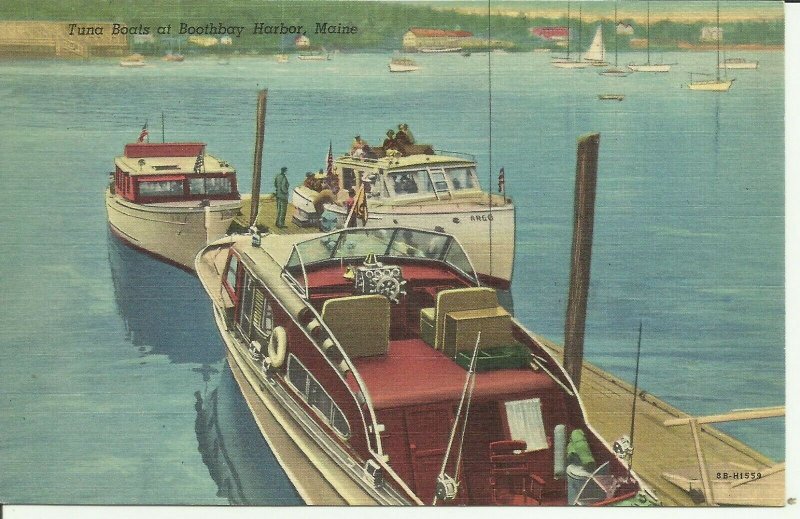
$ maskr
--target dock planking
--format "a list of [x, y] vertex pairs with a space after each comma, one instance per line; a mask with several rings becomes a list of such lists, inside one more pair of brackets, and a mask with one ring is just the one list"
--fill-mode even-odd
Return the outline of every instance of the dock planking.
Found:
[[[690, 417], [685, 413], [639, 388], [640, 399], [637, 405], [634, 444], [633, 470], [640, 476], [666, 506], [695, 506], [704, 504], [701, 495], [692, 496], [663, 478], [661, 473], [684, 469], [699, 469], [690, 427], [666, 427], [663, 422], [670, 419]], [[589, 421], [598, 433], [609, 442], [629, 433], [633, 386], [584, 360], [582, 369], [580, 394], [587, 412]], [[713, 480], [715, 466], [735, 466], [762, 471], [776, 463], [772, 460], [743, 443], [711, 426], [700, 424], [700, 443]], [[257, 225], [262, 229], [281, 234], [292, 234], [316, 232], [315, 228], [302, 228], [290, 220], [295, 208], [289, 203], [285, 229], [276, 229], [274, 223], [277, 210], [273, 194], [261, 195]], [[559, 361], [563, 358], [563, 348], [552, 341], [536, 336]], [[244, 195], [243, 213], [234, 222], [244, 228], [249, 220], [249, 195]]]
[[[665, 506], [696, 506], [703, 503], [702, 496], [692, 496], [663, 478], [661, 473], [684, 469], [699, 469], [690, 427], [666, 427], [663, 422], [670, 419], [690, 417], [685, 413], [640, 389], [636, 412], [636, 421], [634, 443], [633, 469], [656, 494]], [[589, 422], [601, 436], [610, 442], [623, 435], [629, 434], [633, 386], [584, 360], [582, 371], [580, 394], [588, 415]], [[746, 466], [760, 472], [776, 463], [772, 460], [743, 443], [711, 426], [705, 424], [700, 426], [700, 441], [711, 478], [715, 478], [714, 467], [739, 465], [744, 472]], [[560, 360], [563, 354], [563, 348], [548, 340], [537, 336], [540, 341]]]

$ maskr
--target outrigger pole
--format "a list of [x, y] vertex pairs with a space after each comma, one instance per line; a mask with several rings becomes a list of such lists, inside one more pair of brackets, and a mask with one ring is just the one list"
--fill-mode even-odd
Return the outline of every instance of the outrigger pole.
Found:
[[254, 155], [252, 189], [249, 227], [255, 225], [258, 215], [260, 199], [260, 190], [265, 123], [267, 95], [267, 88], [259, 91], [258, 95], [256, 119], [256, 137]]
[[[632, 447], [634, 444], [635, 417], [636, 413], [636, 405], [638, 398], [638, 384], [641, 348], [642, 328], [642, 322], [640, 321], [639, 327], [637, 347], [636, 363], [634, 383], [633, 399], [631, 417], [630, 434], [629, 436]], [[632, 449], [628, 461], [628, 478], [630, 478], [632, 467], [633, 451]]]

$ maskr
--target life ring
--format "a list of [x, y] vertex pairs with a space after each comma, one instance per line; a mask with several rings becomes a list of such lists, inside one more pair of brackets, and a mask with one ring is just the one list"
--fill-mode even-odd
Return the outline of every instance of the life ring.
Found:
[[315, 208], [317, 215], [321, 215], [325, 208], [324, 209], [325, 204], [330, 203], [336, 203], [336, 198], [333, 193], [330, 189], [324, 189], [312, 198], [312, 202]]
[[282, 327], [278, 326], [274, 328], [269, 341], [268, 348], [268, 354], [272, 367], [277, 368], [281, 367], [285, 361], [287, 350], [287, 337], [285, 329]]

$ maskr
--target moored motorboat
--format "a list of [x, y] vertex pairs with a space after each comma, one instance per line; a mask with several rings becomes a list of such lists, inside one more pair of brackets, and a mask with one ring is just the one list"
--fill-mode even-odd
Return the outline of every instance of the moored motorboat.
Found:
[[751, 69], [749, 70], [757, 69], [759, 64], [758, 60], [751, 61], [743, 58], [728, 58], [721, 62], [718, 66], [718, 68], [725, 69], [737, 69], [742, 70]]
[[419, 65], [414, 61], [408, 58], [395, 58], [390, 61], [389, 68], [390, 72], [410, 72], [415, 71], [420, 69]]
[[196, 253], [211, 242], [225, 235], [234, 217], [239, 214], [242, 205], [237, 189], [236, 172], [227, 162], [206, 154], [206, 145], [202, 143], [160, 143], [138, 142], [125, 145], [124, 154], [115, 159], [115, 170], [105, 196], [109, 226], [116, 236], [134, 247], [188, 270], [193, 270]]
[[[226, 348], [229, 365], [266, 440], [286, 472], [306, 503], [316, 504], [615, 505], [655, 503], [655, 498], [586, 421], [585, 411], [572, 380], [543, 346], [499, 305], [495, 290], [481, 286], [466, 253], [453, 236], [431, 231], [397, 228], [349, 228], [320, 235], [242, 235], [223, 238], [197, 254], [196, 272], [212, 302], [214, 316]], [[614, 443], [620, 453], [630, 453], [625, 440]]]
[[396, 225], [442, 231], [456, 235], [471, 256], [483, 281], [499, 288], [508, 288], [512, 277], [515, 243], [515, 205], [505, 194], [490, 194], [482, 189], [476, 172], [477, 164], [472, 155], [449, 152], [436, 152], [427, 145], [401, 146], [407, 153], [389, 151], [390, 156], [381, 148], [370, 148], [370, 154], [383, 156], [377, 159], [346, 154], [332, 160], [332, 184], [326, 179], [318, 179], [317, 185], [301, 185], [294, 189], [291, 202], [296, 209], [294, 220], [301, 225], [320, 225], [325, 231], [348, 225], [349, 209], [346, 203], [349, 190], [357, 191], [363, 188], [368, 215], [364, 223], [367, 227]]
[[143, 55], [139, 54], [132, 54], [123, 58], [119, 63], [120, 66], [125, 67], [141, 67], [146, 65], [145, 59]]

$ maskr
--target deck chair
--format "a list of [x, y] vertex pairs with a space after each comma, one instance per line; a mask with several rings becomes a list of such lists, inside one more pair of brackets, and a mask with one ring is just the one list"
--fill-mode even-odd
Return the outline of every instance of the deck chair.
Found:
[[325, 301], [322, 309], [321, 316], [350, 359], [365, 357], [385, 355], [388, 351], [390, 332], [390, 303], [386, 297], [379, 295], [363, 295], [358, 296], [335, 298]]
[[497, 295], [495, 290], [485, 287], [473, 287], [443, 290], [437, 294], [435, 307], [420, 309], [420, 337], [437, 350], [442, 350], [444, 343], [444, 334], [445, 318], [447, 313], [466, 310], [475, 310], [495, 308], [499, 306]]

